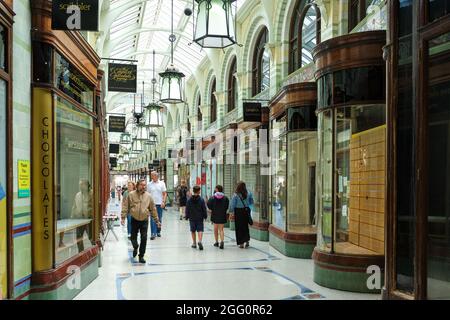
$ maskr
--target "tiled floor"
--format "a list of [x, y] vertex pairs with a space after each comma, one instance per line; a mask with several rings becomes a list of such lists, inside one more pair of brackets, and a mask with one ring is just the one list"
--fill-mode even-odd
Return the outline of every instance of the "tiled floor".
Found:
[[[170, 209], [164, 212], [162, 237], [148, 243], [146, 256], [147, 264], [143, 265], [133, 262], [131, 243], [127, 240], [126, 228], [121, 226], [114, 227], [120, 241], [109, 235], [102, 253], [102, 266], [99, 271], [99, 277], [75, 298], [80, 300], [123, 299], [156, 300], [154, 299], [213, 300], [319, 299], [380, 299], [379, 295], [349, 293], [325, 288], [313, 283], [313, 264], [311, 260], [292, 259], [284, 256], [271, 247], [266, 242], [252, 241], [250, 249], [239, 249], [234, 242], [234, 232], [226, 229], [225, 249], [221, 250], [213, 246], [214, 238], [211, 224], [207, 223], [203, 242], [206, 250], [201, 251], [190, 248], [191, 242], [188, 222], [178, 220], [177, 211]], [[118, 208], [112, 205], [112, 211]]]

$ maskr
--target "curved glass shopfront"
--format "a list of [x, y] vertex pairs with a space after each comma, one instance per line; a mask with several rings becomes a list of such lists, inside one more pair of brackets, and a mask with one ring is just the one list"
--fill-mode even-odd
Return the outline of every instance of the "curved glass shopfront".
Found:
[[316, 234], [315, 222], [315, 176], [317, 156], [317, 120], [313, 119], [307, 126], [302, 115], [308, 114], [315, 119], [314, 113], [316, 106], [309, 107], [296, 107], [288, 109], [287, 114], [272, 121], [272, 155], [276, 155], [274, 163], [274, 175], [272, 179], [272, 224], [279, 229], [291, 233]]
[[287, 256], [297, 258], [310, 259], [316, 243], [316, 203], [315, 199], [316, 191], [317, 145], [317, 118], [316, 114], [317, 104], [317, 85], [313, 82], [291, 84], [283, 88], [270, 104], [271, 132], [271, 139], [270, 143], [272, 163], [271, 190], [271, 224], [269, 228], [269, 240], [272, 246]]
[[[318, 147], [317, 194], [318, 218], [317, 245], [313, 257], [315, 261], [315, 281], [324, 286], [351, 291], [371, 292], [382, 289], [369, 287], [366, 283], [368, 266], [376, 265], [382, 273], [384, 267], [385, 227], [386, 141], [385, 66], [382, 56], [382, 47], [385, 42], [385, 32], [376, 31], [338, 37], [322, 43], [315, 51], [315, 59], [318, 70], [316, 74], [318, 89]], [[339, 65], [334, 65], [330, 56], [342, 56]]]

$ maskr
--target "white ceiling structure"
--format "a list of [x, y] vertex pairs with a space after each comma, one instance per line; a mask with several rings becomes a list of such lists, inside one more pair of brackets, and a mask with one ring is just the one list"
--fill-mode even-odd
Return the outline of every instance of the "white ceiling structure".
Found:
[[[145, 103], [151, 102], [151, 80], [153, 76], [153, 49], [156, 53], [155, 64], [156, 77], [159, 81], [158, 73], [164, 71], [170, 62], [171, 45], [168, 38], [171, 33], [171, 19], [172, 11], [171, 0], [104, 0], [100, 2], [102, 7], [100, 26], [101, 32], [97, 44], [98, 51], [103, 58], [130, 59], [138, 61], [138, 93], [142, 93], [142, 82], [145, 81]], [[177, 37], [174, 52], [174, 63], [177, 68], [186, 75], [186, 81], [192, 76], [198, 66], [206, 56], [206, 52], [200, 46], [193, 42], [193, 16], [188, 17], [183, 13], [186, 7], [192, 8], [192, 0], [174, 0], [174, 33]], [[109, 93], [107, 97], [108, 112], [130, 112], [133, 104], [133, 95], [118, 93]], [[238, 0], [236, 5], [240, 8], [246, 0]]]

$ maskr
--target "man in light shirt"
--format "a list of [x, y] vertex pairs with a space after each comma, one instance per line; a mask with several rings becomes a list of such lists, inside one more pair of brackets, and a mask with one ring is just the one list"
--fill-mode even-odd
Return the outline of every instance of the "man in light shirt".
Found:
[[[167, 194], [166, 186], [164, 182], [159, 180], [159, 175], [155, 170], [151, 174], [151, 180], [147, 187], [148, 192], [150, 193], [155, 203], [158, 215], [159, 221], [162, 222], [162, 218], [163, 210], [166, 204]], [[151, 223], [151, 236], [150, 240], [154, 240], [156, 236], [161, 237], [161, 228], [157, 226], [156, 222], [152, 218]]]

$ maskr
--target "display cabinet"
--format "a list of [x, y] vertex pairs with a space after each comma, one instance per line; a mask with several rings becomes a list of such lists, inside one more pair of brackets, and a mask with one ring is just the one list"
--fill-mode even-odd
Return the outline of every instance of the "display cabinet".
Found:
[[317, 154], [317, 117], [315, 113], [317, 106], [317, 86], [315, 82], [294, 84], [284, 87], [276, 97], [270, 102], [271, 132], [271, 148], [272, 166], [271, 187], [271, 224], [269, 228], [271, 245], [287, 256], [310, 259], [316, 243], [316, 214], [315, 197]]
[[318, 147], [317, 192], [318, 234], [317, 245], [314, 251], [314, 281], [323, 286], [350, 291], [367, 292], [379, 292], [381, 288], [368, 285], [368, 267], [376, 267], [380, 279], [384, 268], [386, 149], [385, 63], [383, 59], [383, 47], [386, 42], [386, 31], [371, 31], [342, 36], [328, 40], [318, 45], [313, 51], [316, 68], [316, 77], [318, 89]]

